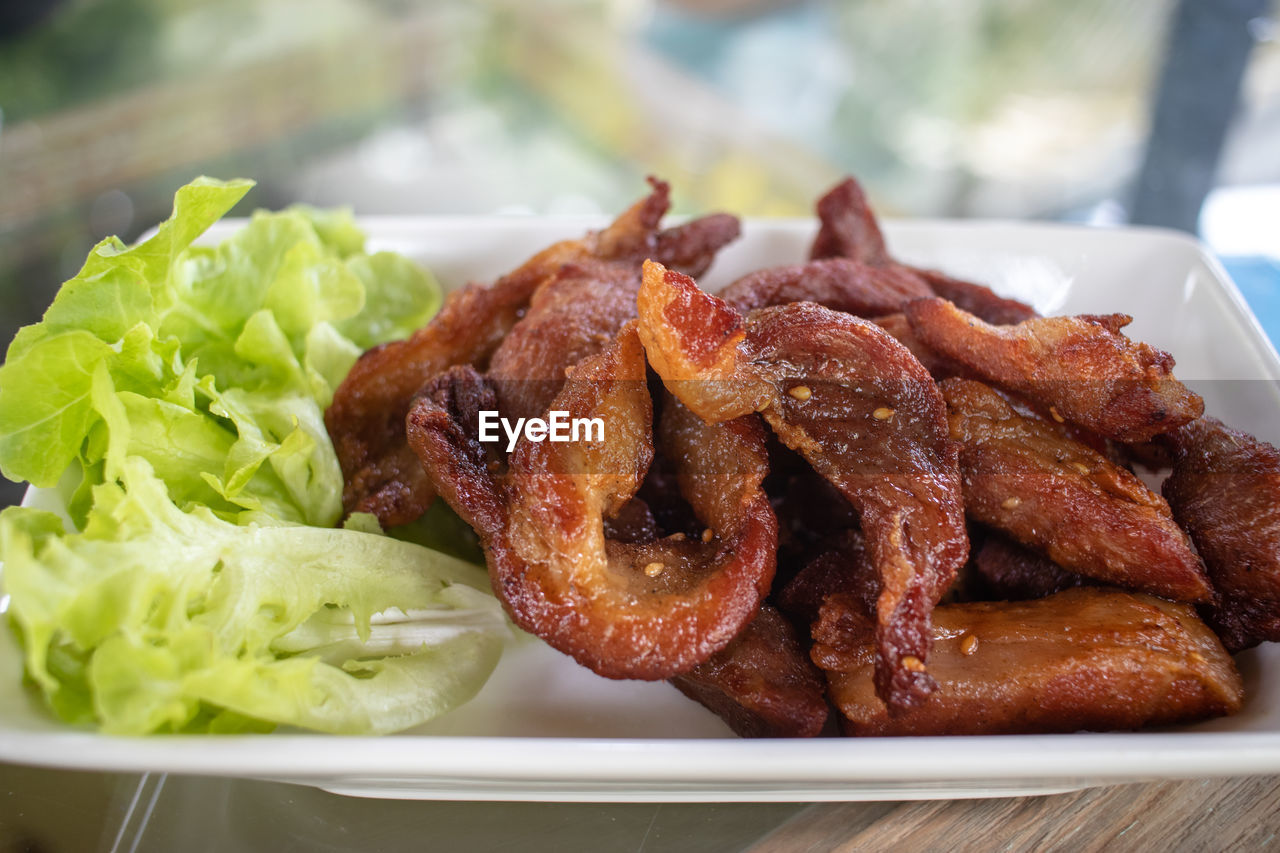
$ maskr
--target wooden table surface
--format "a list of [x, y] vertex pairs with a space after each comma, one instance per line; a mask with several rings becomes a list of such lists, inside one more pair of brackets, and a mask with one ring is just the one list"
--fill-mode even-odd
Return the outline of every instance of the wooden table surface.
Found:
[[915, 850], [1034, 850], [1063, 849], [1078, 853], [1106, 850], [1199, 851], [1280, 849], [1280, 776], [1119, 785], [1050, 796], [987, 800], [832, 804], [815, 805], [794, 816], [751, 848], [752, 853], [790, 853], [794, 851]]
[[1055, 795], [1006, 799], [871, 803], [708, 803], [628, 804], [407, 801], [344, 797], [308, 787], [258, 781], [194, 777], [173, 777], [71, 772], [0, 764], [0, 853], [22, 850], [59, 851], [132, 850], [138, 853], [178, 850], [295, 851], [422, 851], [536, 853], [585, 850], [627, 853], [814, 853], [836, 851], [1070, 850], [1154, 850], [1160, 853], [1280, 849], [1280, 777], [1204, 780], [1122, 785]]

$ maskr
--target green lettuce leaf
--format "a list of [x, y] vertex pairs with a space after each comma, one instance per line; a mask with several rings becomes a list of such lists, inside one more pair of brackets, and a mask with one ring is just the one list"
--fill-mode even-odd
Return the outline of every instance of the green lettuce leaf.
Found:
[[[232, 521], [238, 513], [267, 512], [279, 519], [330, 527], [340, 516], [341, 475], [322, 420], [334, 390], [363, 349], [409, 334], [437, 311], [441, 298], [437, 282], [411, 261], [393, 253], [364, 254], [364, 238], [348, 212], [295, 207], [281, 212], [255, 212], [247, 226], [216, 247], [192, 244], [252, 187], [251, 181], [221, 182], [203, 178], [177, 191], [173, 216], [148, 239], [130, 248], [111, 238], [95, 248], [77, 276], [65, 284], [41, 322], [19, 331], [0, 370], [0, 473], [45, 488], [56, 486], [70, 467], [85, 477], [72, 508], [82, 523], [85, 493], [99, 481], [105, 435], [128, 428], [130, 453], [149, 460], [180, 506], [205, 505]], [[92, 391], [94, 373], [104, 365], [124, 410]]]
[[340, 733], [383, 733], [416, 725], [471, 698], [495, 666], [506, 632], [498, 602], [485, 592], [487, 575], [472, 564], [379, 534], [276, 523], [231, 524], [202, 509], [179, 511], [144, 459], [128, 457], [114, 482], [99, 484], [84, 533], [65, 535], [59, 517], [33, 509], [9, 508], [0, 514], [0, 538], [12, 615], [22, 634], [28, 675], [50, 695], [52, 708], [67, 721], [94, 721], [106, 732], [125, 734], [192, 730], [224, 710], [266, 721]]
[[363, 349], [411, 333], [441, 304], [436, 281], [403, 256], [364, 253], [364, 238], [349, 213], [296, 208], [254, 214], [247, 226], [217, 247], [193, 244], [252, 184], [199, 179], [176, 193], [173, 216], [150, 238], [130, 248], [110, 239], [96, 246], [78, 275], [65, 284], [41, 322], [19, 331], [0, 370], [0, 472], [61, 493], [75, 531], [50, 514], [15, 507], [0, 514], [0, 550], [11, 615], [23, 638], [27, 672], [60, 718], [118, 733], [165, 731], [258, 731], [279, 723], [335, 732], [386, 732], [413, 725], [467, 700], [487, 677], [506, 633], [482, 570], [445, 552], [475, 555], [456, 519], [435, 517], [417, 538], [437, 548], [385, 536], [364, 520], [337, 531], [343, 478], [322, 418], [334, 391]]

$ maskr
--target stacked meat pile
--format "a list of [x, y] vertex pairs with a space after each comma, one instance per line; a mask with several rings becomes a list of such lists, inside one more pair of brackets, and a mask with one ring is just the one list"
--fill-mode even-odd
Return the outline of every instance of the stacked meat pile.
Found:
[[[696, 285], [720, 248], [738, 236], [738, 221], [722, 213], [663, 230], [669, 188], [663, 183], [604, 230], [546, 249], [490, 286], [470, 285], [450, 296], [437, 318], [411, 338], [366, 353], [339, 390], [326, 418], [346, 476], [346, 509], [373, 513], [388, 527], [411, 521], [439, 496], [477, 531], [496, 591], [514, 622], [607, 678], [669, 679], [746, 736], [802, 736], [822, 733], [833, 704], [846, 734], [936, 734], [1075, 731], [1185, 722], [1236, 711], [1243, 685], [1228, 653], [1280, 637], [1280, 458], [1275, 449], [1203, 415], [1203, 402], [1173, 377], [1171, 356], [1123, 335], [1124, 314], [1046, 318], [983, 287], [892, 259], [859, 186], [849, 179], [819, 200], [820, 230], [807, 263], [757, 271], [712, 296]], [[604, 424], [604, 440], [481, 442], [482, 411], [513, 420], [557, 413]], [[1172, 468], [1161, 497], [1130, 471], [1135, 459]]]

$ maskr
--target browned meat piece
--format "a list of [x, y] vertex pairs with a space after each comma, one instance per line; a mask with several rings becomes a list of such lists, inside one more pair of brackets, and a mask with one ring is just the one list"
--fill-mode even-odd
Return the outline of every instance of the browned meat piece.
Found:
[[[849, 529], [857, 529], [857, 515], [853, 508], [836, 487], [822, 477], [798, 454], [776, 442], [771, 453], [771, 471], [766, 486], [779, 521], [778, 571], [774, 585], [775, 595], [816, 557], [826, 552]], [[792, 463], [794, 459], [801, 466], [798, 470], [778, 476], [778, 465]], [[786, 451], [787, 458], [780, 461], [780, 451]]]
[[509, 419], [539, 417], [545, 414], [575, 364], [611, 343], [620, 328], [635, 315], [635, 295], [639, 285], [639, 270], [626, 265], [587, 261], [566, 264], [544, 282], [535, 293], [524, 317], [518, 322], [493, 354], [487, 375], [496, 389], [501, 414]]
[[776, 603], [779, 609], [798, 624], [811, 625], [817, 620], [822, 604], [829, 595], [837, 593], [850, 595], [862, 605], [864, 614], [869, 620], [874, 616], [879, 590], [875, 569], [860, 531], [856, 527], [849, 529], [833, 543], [832, 547], [812, 560], [780, 590], [775, 592]]
[[936, 296], [950, 301], [960, 308], [994, 325], [1013, 325], [1038, 316], [1037, 312], [1028, 305], [1019, 301], [998, 296], [988, 287], [955, 278], [934, 270], [911, 268], [923, 280]]
[[[721, 213], [697, 218], [682, 225], [661, 231], [657, 234], [656, 241], [650, 256], [692, 276], [700, 276], [708, 270], [720, 250], [740, 236], [740, 224], [737, 217]], [[636, 260], [644, 260], [637, 256]]]
[[716, 250], [737, 236], [736, 219], [732, 228], [722, 214], [659, 233], [658, 224], [668, 207], [668, 184], [652, 179], [653, 193], [630, 208], [608, 227], [577, 240], [562, 241], [542, 251], [489, 287], [472, 284], [449, 295], [436, 318], [409, 338], [366, 351], [337, 390], [324, 418], [345, 477], [344, 506], [347, 512], [372, 512], [386, 528], [406, 523], [420, 516], [435, 496], [405, 438], [405, 417], [413, 397], [426, 382], [453, 365], [468, 364], [483, 368], [508, 332], [517, 324], [537, 288], [566, 264], [594, 260], [624, 263], [635, 269], [648, 257], [664, 257], [693, 271], [705, 270]]
[[676, 462], [682, 493], [710, 533], [695, 540], [682, 534], [640, 542], [608, 541], [603, 534], [605, 517], [615, 516], [634, 496], [652, 459], [651, 409], [642, 350], [634, 328], [627, 327], [608, 349], [579, 363], [552, 405], [570, 418], [602, 418], [605, 441], [521, 442], [511, 455], [506, 473], [486, 453], [457, 402], [466, 387], [484, 383], [472, 368], [457, 368], [436, 380], [411, 408], [407, 434], [440, 494], [479, 534], [495, 590], [514, 622], [600, 674], [614, 678], [665, 679], [691, 668], [724, 646], [752, 619], [773, 578], [777, 523], [760, 484], [766, 473], [764, 430], [747, 418], [712, 427], [672, 403], [664, 408], [660, 432], [665, 454]]
[[1201, 418], [1166, 436], [1175, 456], [1173, 470], [1162, 487], [1176, 518], [1190, 534], [1206, 564], [1218, 601], [1208, 611], [1209, 621], [1232, 652], [1266, 641], [1280, 641], [1280, 452], [1274, 447], [1211, 418]]
[[1061, 425], [1018, 413], [998, 392], [978, 382], [951, 378], [940, 385], [950, 411], [951, 437], [961, 443], [960, 459], [966, 513], [975, 520], [1008, 533], [1018, 541], [1041, 552], [1062, 567], [1108, 582], [1185, 601], [1207, 601], [1213, 593], [1185, 533], [1176, 525], [1165, 502], [1128, 471], [1111, 463], [1106, 457], [1068, 437]]
[[960, 363], [939, 354], [924, 344], [912, 330], [904, 313], [894, 313], [874, 318], [874, 322], [905, 346], [926, 368], [935, 379], [940, 380], [955, 376], [967, 376], [970, 372]]
[[650, 507], [644, 500], [636, 497], [623, 504], [612, 517], [606, 516], [604, 520], [604, 535], [608, 540], [626, 543], [646, 543], [654, 541], [662, 535], [661, 531]]
[[830, 711], [825, 696], [825, 681], [802, 647], [795, 629], [776, 609], [765, 605], [743, 631], [727, 646], [688, 672], [675, 677], [671, 682], [683, 693], [720, 716], [736, 734], [745, 737], [812, 737], [821, 733]]
[[876, 217], [859, 183], [850, 176], [819, 199], [816, 206], [820, 227], [811, 248], [810, 257], [816, 259], [835, 257], [845, 257], [873, 265], [886, 265], [894, 262], [889, 254]]
[[871, 631], [856, 600], [836, 595], [827, 601], [815, 631], [814, 661], [827, 673], [830, 697], [840, 712], [847, 735], [938, 735], [1038, 733], [1123, 729], [1188, 722], [1238, 712], [1243, 700], [1243, 683], [1226, 651], [1189, 605], [1105, 588], [1078, 588], [1028, 602], [970, 603], [939, 606], [934, 613], [932, 668], [941, 686], [924, 704], [892, 716], [873, 691]]
[[1044, 556], [995, 531], [982, 531], [979, 544], [972, 549], [972, 563], [980, 578], [985, 596], [993, 599], [1014, 601], [1041, 598], [1063, 590], [1087, 584], [1087, 578], [1065, 570]]
[[[820, 228], [810, 252], [811, 259], [843, 257], [892, 271], [895, 277], [914, 278], [934, 295], [950, 300], [962, 308], [993, 324], [1012, 324], [1037, 316], [1034, 309], [1019, 301], [998, 296], [988, 287], [954, 278], [940, 272], [899, 264], [889, 254], [879, 225], [860, 185], [849, 177], [820, 199], [817, 206]], [[893, 307], [881, 313], [890, 313], [900, 309]]]
[[821, 475], [836, 486], [857, 511], [879, 579], [877, 687], [893, 707], [906, 707], [926, 697], [933, 684], [926, 670], [929, 612], [966, 558], [967, 550], [955, 446], [948, 438], [945, 406], [930, 375], [908, 350], [873, 323], [807, 303], [763, 309], [746, 318], [681, 274], [648, 262], [639, 298], [640, 332], [649, 360], [672, 393], [699, 416], [713, 423], [759, 411], [786, 445], [800, 452]]
[[979, 378], [1027, 397], [1065, 419], [1081, 425], [1106, 438], [1127, 442], [1142, 442], [1192, 420], [1203, 412], [1203, 401], [1172, 376], [1173, 359], [1168, 354], [1127, 338], [1119, 330], [1132, 319], [1125, 315], [1037, 318], [1012, 326], [993, 326], [940, 298], [910, 302], [905, 312], [914, 332], [926, 346], [965, 365]]
[[919, 277], [897, 266], [873, 266], [849, 259], [837, 257], [813, 261], [803, 264], [765, 269], [748, 274], [725, 287], [718, 295], [737, 311], [745, 313], [758, 308], [805, 301], [859, 316], [874, 317], [899, 311], [907, 301], [931, 296], [932, 292]]

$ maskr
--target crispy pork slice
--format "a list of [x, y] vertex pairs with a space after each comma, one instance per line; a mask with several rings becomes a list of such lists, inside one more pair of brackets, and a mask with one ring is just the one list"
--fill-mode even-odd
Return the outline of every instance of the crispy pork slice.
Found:
[[435, 496], [405, 437], [405, 418], [412, 401], [423, 385], [453, 365], [473, 365], [483, 370], [504, 339], [524, 315], [538, 287], [567, 264], [593, 261], [615, 263], [634, 270], [648, 257], [667, 258], [672, 264], [696, 274], [706, 269], [717, 250], [738, 235], [737, 219], [719, 214], [660, 232], [659, 224], [669, 205], [669, 186], [651, 178], [652, 192], [603, 230], [551, 245], [490, 285], [471, 284], [450, 294], [436, 317], [406, 340], [386, 344], [364, 353], [340, 385], [324, 418], [344, 475], [343, 505], [347, 512], [371, 512], [387, 527], [408, 523], [425, 511]]
[[831, 698], [840, 713], [843, 730], [850, 735], [942, 735], [1040, 733], [1125, 729], [1190, 722], [1238, 712], [1243, 700], [1243, 681], [1223, 646], [1189, 605], [1117, 590], [1093, 587], [1067, 590], [1045, 598], [1022, 602], [982, 602], [938, 606], [934, 613], [932, 670], [940, 685], [925, 703], [892, 715], [875, 693], [872, 676], [875, 654], [871, 628], [854, 597], [837, 595], [828, 598], [814, 632], [813, 659], [828, 677]]
[[901, 267], [891, 266], [875, 266], [847, 258], [838, 257], [811, 261], [807, 263], [758, 270], [734, 281], [717, 294], [738, 312], [746, 313], [754, 309], [797, 302], [812, 302], [831, 309], [865, 317], [874, 317], [900, 311], [907, 301], [932, 296], [932, 291], [919, 277]]
[[850, 502], [857, 513], [879, 578], [877, 687], [892, 706], [905, 707], [922, 700], [934, 686], [926, 670], [929, 613], [967, 556], [967, 541], [961, 505], [956, 445], [949, 440], [945, 406], [931, 376], [907, 349], [873, 323], [806, 302], [767, 308], [744, 317], [721, 300], [704, 292], [689, 277], [648, 262], [639, 298], [640, 332], [650, 362], [671, 393], [702, 419], [715, 423], [759, 411], [785, 445], [797, 451]]
[[501, 414], [509, 419], [542, 417], [578, 362], [609, 345], [624, 324], [635, 317], [635, 296], [640, 283], [639, 270], [622, 264], [588, 261], [566, 264], [544, 282], [535, 293], [525, 313], [494, 352], [487, 375], [495, 387]]
[[[816, 205], [820, 227], [810, 252], [811, 259], [843, 257], [883, 270], [897, 278], [911, 278], [934, 295], [950, 300], [963, 309], [993, 324], [1013, 324], [1038, 316], [1033, 308], [1019, 301], [999, 296], [986, 286], [958, 279], [937, 271], [908, 266], [897, 262], [889, 253], [877, 220], [860, 185], [849, 177], [824, 195]], [[894, 308], [881, 313], [891, 313], [899, 309]]]
[[1184, 601], [1203, 602], [1212, 598], [1208, 580], [1185, 532], [1178, 527], [1165, 501], [1133, 475], [1091, 448], [1070, 438], [1064, 426], [1020, 412], [991, 387], [972, 380], [949, 379], [939, 385], [949, 407], [951, 436], [961, 445], [960, 458], [966, 514], [974, 520], [1002, 531], [1066, 569], [1107, 582]]
[[1169, 354], [1126, 337], [1120, 330], [1132, 320], [1126, 315], [1088, 315], [1031, 319], [1014, 326], [992, 325], [941, 298], [910, 302], [904, 311], [914, 333], [927, 347], [966, 366], [977, 378], [1024, 396], [1061, 417], [1085, 427], [1103, 437], [1125, 442], [1143, 442], [1192, 420], [1203, 412], [1203, 401], [1172, 376], [1173, 359]]
[[603, 676], [614, 678], [665, 679], [692, 668], [729, 643], [754, 616], [772, 581], [777, 543], [776, 521], [761, 484], [767, 471], [764, 429], [748, 418], [711, 426], [673, 404], [665, 407], [658, 434], [666, 455], [677, 462], [681, 492], [707, 530], [697, 539], [680, 533], [660, 538], [623, 541], [606, 539], [604, 522], [630, 505], [653, 459], [652, 406], [647, 386], [643, 353], [634, 326], [627, 326], [609, 348], [579, 363], [551, 406], [571, 420], [599, 418], [604, 436], [584, 434], [568, 442], [522, 440], [509, 457], [507, 470], [478, 440], [468, 400], [485, 381], [473, 368], [456, 368], [438, 378], [415, 403], [408, 418], [408, 437], [440, 495], [479, 534], [495, 591], [514, 622]]
[[807, 655], [794, 628], [777, 609], [765, 605], [743, 631], [727, 646], [688, 672], [674, 678], [672, 682], [681, 692], [702, 704], [722, 718], [734, 732], [744, 737], [814, 737], [822, 732], [830, 712], [825, 696], [825, 679]]
[[1201, 418], [1168, 435], [1175, 459], [1172, 472], [1162, 487], [1176, 519], [1188, 530], [1206, 564], [1218, 600], [1207, 611], [1209, 621], [1232, 652], [1266, 641], [1280, 641], [1280, 453], [1276, 448], [1245, 433], [1229, 428], [1214, 418]]

